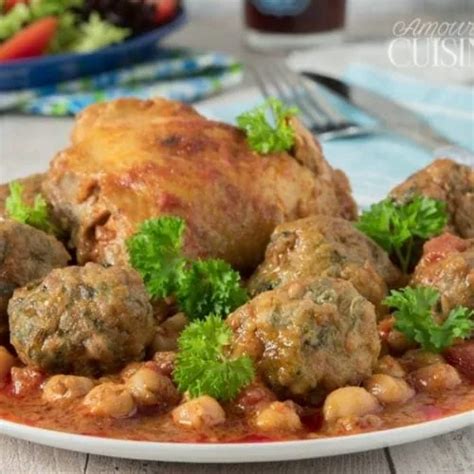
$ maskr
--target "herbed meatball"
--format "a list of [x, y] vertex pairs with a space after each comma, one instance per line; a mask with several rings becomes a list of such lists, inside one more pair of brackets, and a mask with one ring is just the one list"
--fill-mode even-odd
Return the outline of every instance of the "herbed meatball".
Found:
[[329, 278], [317, 278], [289, 284], [261, 294], [229, 316], [228, 321], [235, 334], [233, 351], [236, 355], [247, 354], [255, 360], [258, 372], [264, 381], [280, 395], [301, 398], [309, 398], [348, 384], [355, 385], [371, 374], [380, 350], [380, 341], [377, 333], [376, 318], [373, 306], [347, 281]]
[[46, 276], [52, 269], [66, 266], [70, 256], [62, 244], [54, 237], [32, 227], [12, 220], [0, 218], [0, 340], [5, 339], [8, 333], [8, 319], [7, 310], [8, 302], [16, 288], [23, 286], [32, 281]]
[[11, 340], [21, 360], [26, 364], [51, 373], [70, 373], [80, 375], [94, 375], [113, 372], [130, 361], [143, 359], [146, 347], [152, 340], [154, 326], [152, 310], [144, 285], [138, 273], [131, 268], [121, 267], [105, 268], [93, 262], [83, 267], [70, 267], [52, 271], [44, 280], [32, 283], [16, 291], [8, 306], [11, 335]]
[[422, 195], [444, 201], [447, 205], [447, 210], [449, 215], [448, 230], [464, 238], [474, 237], [474, 168], [460, 164], [448, 159], [439, 159], [434, 161], [429, 165], [411, 176], [404, 182], [393, 189], [389, 195], [401, 202], [409, 201], [414, 195]]
[[448, 233], [428, 241], [424, 246], [422, 258], [415, 269], [411, 283], [415, 286], [430, 286], [436, 288], [440, 293], [441, 312], [446, 315], [455, 306], [462, 305], [474, 309], [474, 239], [465, 240]]
[[387, 286], [394, 287], [401, 277], [399, 270], [392, 264], [384, 250], [373, 241], [356, 229], [352, 223], [340, 218], [317, 215], [311, 217], [280, 225], [275, 230], [266, 251], [265, 259], [249, 281], [249, 290], [252, 295], [281, 286], [295, 280], [310, 277], [324, 276], [344, 279], [350, 281], [361, 294], [375, 305], [378, 314], [383, 316], [387, 311], [381, 303], [387, 293]]

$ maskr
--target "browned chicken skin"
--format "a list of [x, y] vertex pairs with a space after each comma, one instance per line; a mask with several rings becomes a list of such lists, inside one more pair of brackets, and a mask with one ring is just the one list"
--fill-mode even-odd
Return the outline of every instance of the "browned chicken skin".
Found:
[[460, 164], [448, 159], [438, 159], [423, 169], [414, 174], [391, 191], [390, 195], [398, 200], [404, 201], [414, 195], [419, 194], [446, 202], [449, 215], [448, 230], [464, 238], [474, 237], [474, 168]]
[[298, 137], [292, 155], [285, 153], [262, 156], [250, 150], [242, 132], [231, 126], [205, 119], [189, 106], [166, 100], [141, 101], [133, 99], [123, 99], [93, 106], [80, 115], [72, 136], [72, 145], [54, 159], [44, 185], [44, 192], [58, 214], [67, 221], [72, 231], [72, 243], [77, 249], [79, 262], [94, 261], [105, 263], [119, 263], [127, 259], [123, 243], [143, 220], [162, 215], [182, 216], [187, 221], [186, 252], [191, 257], [221, 257], [239, 269], [251, 269], [259, 263], [271, 233], [277, 224], [318, 213], [353, 219], [356, 215], [356, 207], [351, 197], [349, 184], [342, 172], [334, 171], [324, 159], [320, 148], [313, 138], [296, 120], [293, 124]]

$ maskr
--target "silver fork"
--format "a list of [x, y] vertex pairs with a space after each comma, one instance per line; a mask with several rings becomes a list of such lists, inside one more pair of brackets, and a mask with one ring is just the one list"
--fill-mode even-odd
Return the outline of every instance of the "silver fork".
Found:
[[251, 68], [254, 74], [258, 87], [265, 98], [276, 97], [288, 106], [297, 106], [300, 112], [300, 117], [304, 124], [309, 129], [322, 141], [328, 141], [339, 138], [360, 136], [372, 133], [373, 130], [350, 121], [332, 106], [328, 102], [319, 89], [318, 85], [309, 85], [306, 79], [288, 68], [287, 66], [279, 62], [265, 62]]

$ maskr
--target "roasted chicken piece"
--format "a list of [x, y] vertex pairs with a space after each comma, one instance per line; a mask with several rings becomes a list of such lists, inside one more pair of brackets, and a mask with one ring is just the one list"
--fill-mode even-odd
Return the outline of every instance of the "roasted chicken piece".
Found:
[[460, 164], [448, 159], [437, 159], [428, 166], [409, 177], [406, 181], [396, 187], [391, 191], [390, 195], [399, 201], [403, 202], [418, 194], [446, 202], [449, 218], [447, 230], [460, 236], [466, 238], [474, 237], [474, 169], [469, 166]]
[[355, 219], [356, 207], [351, 196], [348, 180], [341, 171], [333, 170], [325, 160], [320, 147], [311, 134], [294, 118], [292, 124], [296, 132], [296, 143], [291, 153], [260, 155], [250, 150], [241, 131], [231, 126], [206, 119], [187, 105], [162, 99], [143, 101], [132, 99], [121, 99], [116, 101], [91, 106], [80, 115], [72, 135], [72, 145], [53, 160], [43, 188], [55, 211], [72, 231], [72, 245], [77, 248], [78, 263], [93, 261], [109, 264], [116, 264], [127, 260], [124, 242], [143, 220], [163, 215], [179, 215], [188, 222], [184, 248], [189, 257], [221, 257], [240, 270], [253, 269], [262, 258], [271, 233], [277, 224], [318, 213]]

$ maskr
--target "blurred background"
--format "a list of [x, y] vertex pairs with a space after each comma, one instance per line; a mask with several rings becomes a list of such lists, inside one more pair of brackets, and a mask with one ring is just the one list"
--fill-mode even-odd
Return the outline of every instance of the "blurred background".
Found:
[[[342, 74], [347, 65], [348, 56], [354, 61], [368, 62], [381, 67], [394, 68], [389, 62], [386, 53], [388, 42], [394, 38], [393, 29], [396, 22], [403, 21], [407, 23], [417, 18], [424, 22], [468, 22], [474, 18], [474, 2], [470, 0], [378, 0], [347, 0], [345, 24], [341, 43], [338, 39], [334, 41], [327, 41], [318, 47], [317, 40], [313, 55], [314, 60], [319, 62], [313, 67], [332, 74]], [[269, 51], [259, 51], [247, 46], [244, 19], [244, 0], [184, 0], [191, 21], [182, 29], [170, 36], [164, 43], [170, 45], [189, 44], [202, 49], [216, 48], [235, 55], [246, 64], [253, 64], [274, 55], [286, 57], [299, 48], [279, 48]], [[468, 67], [420, 68], [414, 67], [404, 71], [411, 75], [437, 82], [448, 83], [454, 80], [458, 82], [470, 85], [474, 84], [474, 68], [470, 62]], [[253, 79], [246, 74], [244, 84], [249, 84]], [[467, 53], [472, 59], [474, 46]], [[323, 1], [319, 4], [331, 3]]]
[[[395, 21], [411, 19], [418, 16], [424, 19], [436, 19], [444, 21], [465, 20], [473, 19], [474, 13], [474, 2], [470, 0], [398, 0], [394, 1], [388, 0], [347, 0], [346, 39], [350, 41], [385, 38], [391, 36], [392, 26]], [[185, 0], [184, 3], [188, 9], [191, 19], [209, 22], [210, 26], [214, 24], [214, 28], [207, 33], [219, 35], [221, 30], [228, 33], [241, 30], [240, 19], [243, 15], [243, 0]], [[233, 39], [223, 46], [230, 49], [238, 49]], [[219, 22], [218, 29], [213, 21], [224, 17], [228, 20], [223, 24]], [[194, 40], [198, 43], [207, 39], [197, 36]], [[221, 35], [222, 39], [230, 35]], [[192, 29], [192, 23], [187, 29]], [[231, 11], [234, 16], [230, 17]]]
[[[15, 162], [2, 158], [22, 153], [29, 172], [44, 168], [45, 161], [66, 144], [73, 117], [91, 103], [128, 96], [145, 99], [157, 96], [197, 103], [204, 113], [231, 123], [243, 108], [252, 107], [262, 100], [262, 91], [256, 87], [254, 70], [270, 61], [277, 61], [295, 71], [311, 71], [341, 78], [350, 83], [357, 83], [414, 109], [456, 142], [474, 149], [473, 111], [474, 59], [474, 31], [464, 29], [463, 38], [456, 38], [456, 61], [443, 65], [437, 60], [434, 40], [403, 44], [397, 50], [398, 59], [407, 59], [408, 65], [399, 68], [390, 58], [390, 46], [394, 40], [393, 28], [397, 22], [426, 21], [445, 23], [473, 21], [474, 0], [127, 0], [0, 0], [0, 159], [0, 177], [20, 175]], [[37, 28], [38, 22], [49, 29], [31, 43], [24, 43], [25, 30]], [[20, 144], [16, 138], [20, 129], [30, 130], [29, 141]], [[348, 142], [341, 140], [325, 146], [344, 148]], [[374, 154], [385, 154], [386, 144], [379, 144]], [[414, 64], [415, 53], [424, 61], [424, 65]], [[44, 159], [41, 163], [36, 160], [39, 149]], [[309, 36], [302, 42], [294, 41], [299, 36]], [[458, 86], [467, 86], [460, 96]], [[399, 149], [394, 149], [394, 157], [400, 155]], [[378, 136], [367, 141], [377, 142]], [[422, 85], [412, 81], [422, 79]]]

